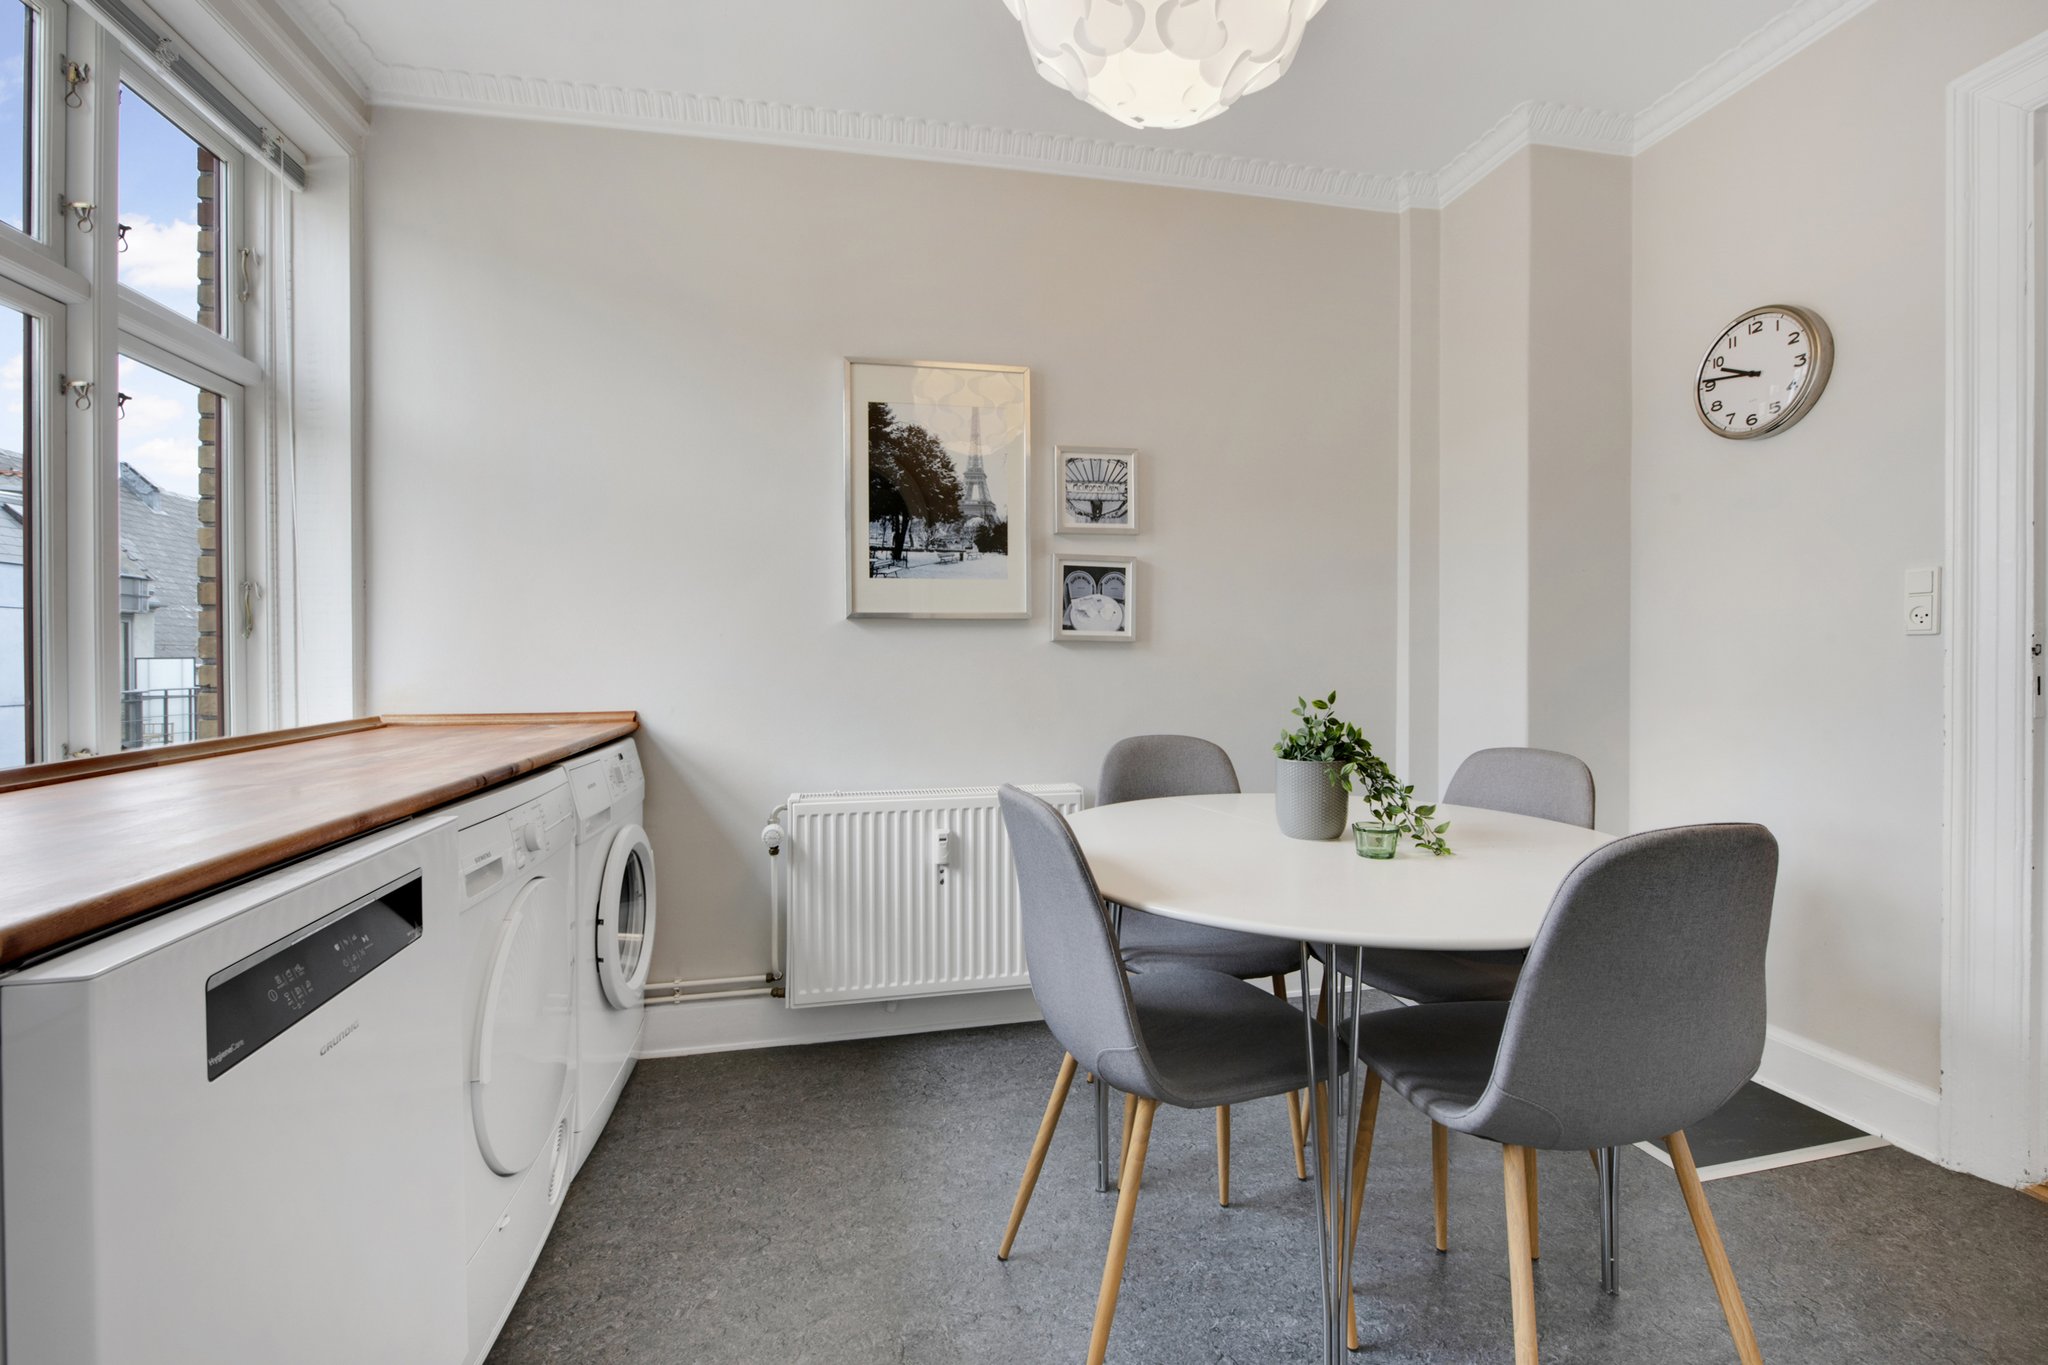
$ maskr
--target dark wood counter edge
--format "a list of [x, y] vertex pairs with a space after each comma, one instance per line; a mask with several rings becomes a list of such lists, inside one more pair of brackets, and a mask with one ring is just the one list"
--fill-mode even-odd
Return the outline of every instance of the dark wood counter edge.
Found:
[[511, 724], [631, 724], [625, 735], [638, 728], [636, 711], [565, 713], [410, 714], [383, 715], [102, 755], [96, 755], [0, 770], [0, 794], [111, 773], [175, 764], [377, 728], [408, 726]]
[[[636, 712], [527, 715], [519, 723], [599, 724], [606, 727], [594, 736], [586, 733], [571, 743], [548, 746], [516, 762], [503, 764], [460, 781], [444, 783], [344, 818], [308, 827], [292, 835], [219, 855], [75, 904], [26, 924], [0, 927], [0, 969], [15, 967], [24, 961], [158, 914], [186, 900], [413, 815], [419, 814], [636, 732], [639, 726]], [[396, 724], [481, 724], [488, 719], [412, 717]], [[347, 724], [326, 733], [344, 733], [375, 728], [379, 725]], [[249, 749], [274, 747], [268, 744], [248, 744]]]

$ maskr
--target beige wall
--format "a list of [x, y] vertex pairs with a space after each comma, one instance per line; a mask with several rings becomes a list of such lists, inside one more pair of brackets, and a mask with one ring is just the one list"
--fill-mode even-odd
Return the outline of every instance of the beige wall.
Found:
[[1534, 745], [1576, 753], [1594, 769], [1603, 828], [1623, 829], [1627, 807], [1629, 448], [1629, 163], [1625, 158], [1540, 147], [1522, 150], [1441, 213], [1440, 291], [1440, 443], [1436, 507], [1440, 690], [1437, 769], [1446, 779], [1472, 751], [1496, 745]]
[[1528, 731], [1530, 199], [1532, 155], [1525, 149], [1442, 211], [1440, 227], [1441, 367], [1438, 529], [1439, 569], [1439, 772], [1445, 779], [1469, 753], [1484, 747], [1527, 744]]
[[[656, 977], [733, 975], [765, 964], [768, 887], [757, 831], [793, 789], [1072, 780], [1090, 785], [1107, 744], [1129, 732], [1187, 730], [1227, 744], [1248, 787], [1270, 789], [1270, 746], [1296, 694], [1336, 687], [1350, 715], [1378, 738], [1393, 725], [1398, 220], [1391, 216], [1038, 175], [519, 122], [380, 110], [369, 150], [369, 704], [378, 709], [640, 708], [663, 896]], [[1030, 364], [1036, 387], [1033, 546], [1045, 579], [1053, 444], [1128, 444], [1143, 450], [1142, 536], [1067, 542], [1140, 557], [1145, 598], [1135, 647], [1055, 645], [1037, 581], [1038, 617], [1026, 623], [845, 621], [841, 356], [896, 356]]]
[[1400, 774], [1424, 794], [1440, 791], [1438, 740], [1440, 589], [1440, 507], [1441, 222], [1436, 211], [1416, 210], [1402, 214], [1400, 320], [1401, 364], [1399, 373], [1397, 503], [1399, 550], [1397, 612], [1398, 676], [1395, 761]]
[[[1781, 839], [1783, 862], [1771, 964], [1773, 1025], [1912, 1084], [1938, 1085], [1943, 638], [1903, 635], [1902, 572], [1943, 558], [1945, 88], [1952, 79], [2048, 27], [2043, 0], [1976, 0], [1964, 5], [1885, 0], [1637, 158], [1634, 169], [1634, 352], [1632, 825], [1737, 817], [1764, 820]], [[1773, 439], [1744, 443], [1714, 438], [1694, 418], [1690, 387], [1704, 347], [1741, 311], [1777, 300], [1813, 306], [1831, 323], [1839, 353], [1828, 390], [1801, 425]]]

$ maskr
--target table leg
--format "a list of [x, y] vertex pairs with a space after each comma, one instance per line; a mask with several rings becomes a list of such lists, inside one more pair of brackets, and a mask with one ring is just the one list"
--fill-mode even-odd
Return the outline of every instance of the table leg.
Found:
[[1614, 1147], [1598, 1149], [1595, 1155], [1599, 1172], [1601, 1232], [1601, 1282], [1603, 1292], [1609, 1295], [1618, 1295], [1618, 1153]]
[[[1357, 1158], [1356, 1114], [1361, 1097], [1362, 1068], [1358, 1065], [1357, 1028], [1363, 991], [1355, 988], [1364, 950], [1353, 947], [1353, 989], [1345, 990], [1342, 975], [1335, 970], [1340, 945], [1328, 944], [1324, 958], [1330, 1005], [1324, 1016], [1319, 1037], [1316, 1019], [1308, 1016], [1305, 1025], [1311, 1067], [1319, 1070], [1328, 1085], [1311, 1087], [1312, 1133], [1328, 1150], [1319, 1151], [1316, 1165], [1319, 1247], [1322, 1257], [1325, 1365], [1339, 1365], [1348, 1360], [1350, 1278], [1356, 1235], [1348, 1215], [1348, 1195]], [[1304, 974], [1309, 955], [1303, 947]]]
[[[1117, 1188], [1109, 1153], [1109, 1089], [1104, 1079], [1099, 1074], [1096, 1078], [1095, 1096], [1096, 1188], [1098, 1192], [1109, 1192]], [[1108, 906], [1112, 936], [1119, 944], [1120, 951], [1121, 906], [1111, 902]]]

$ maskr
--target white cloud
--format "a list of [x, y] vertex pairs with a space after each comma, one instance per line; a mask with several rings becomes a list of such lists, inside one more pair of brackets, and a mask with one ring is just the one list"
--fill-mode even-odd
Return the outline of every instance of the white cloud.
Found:
[[120, 281], [189, 317], [196, 312], [198, 234], [200, 230], [196, 223], [182, 220], [162, 225], [138, 215], [127, 220], [126, 250], [120, 255]]

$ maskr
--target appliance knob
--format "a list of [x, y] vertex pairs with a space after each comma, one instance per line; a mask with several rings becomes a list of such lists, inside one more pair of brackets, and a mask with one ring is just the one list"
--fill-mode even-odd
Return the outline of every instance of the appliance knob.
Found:
[[519, 836], [525, 851], [532, 853], [542, 852], [546, 847], [546, 835], [544, 826], [538, 821], [522, 826]]

